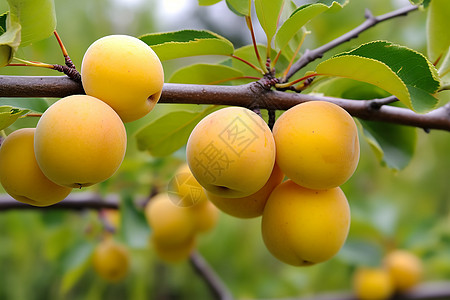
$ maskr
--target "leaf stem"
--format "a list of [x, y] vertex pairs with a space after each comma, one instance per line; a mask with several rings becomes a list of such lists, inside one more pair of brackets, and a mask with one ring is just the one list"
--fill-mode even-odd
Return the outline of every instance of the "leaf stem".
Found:
[[312, 73], [312, 74], [307, 75], [300, 78], [292, 81], [290, 82], [285, 83], [281, 83], [275, 84], [275, 87], [278, 89], [285, 89], [290, 87], [300, 82], [308, 79], [314, 77], [321, 75], [321, 74], [316, 73]]
[[259, 51], [257, 47], [256, 39], [252, 23], [251, 16], [252, 15], [247, 15], [249, 16], [245, 16], [245, 19], [248, 27], [250, 31], [253, 45], [256, 57], [260, 65], [262, 70], [263, 70], [263, 74], [269, 73], [268, 72], [268, 71], [265, 64], [262, 60], [261, 55], [260, 57]]
[[242, 58], [235, 55], [230, 55], [230, 57], [238, 60], [246, 64], [257, 71], [264, 75], [264, 74], [263, 70], [259, 68], [250, 62]]
[[69, 56], [69, 55], [59, 35], [55, 29], [54, 33], [54, 37], [55, 36], [60, 47], [65, 60], [65, 65], [70, 68], [75, 69], [77, 69]]
[[[291, 68], [297, 55], [301, 48], [304, 42], [305, 38], [307, 34], [308, 33], [304, 33], [301, 40], [294, 53], [290, 61], [288, 66], [285, 70], [283, 74], [282, 82], [285, 82], [287, 78], [287, 75]], [[280, 52], [278, 53], [281, 53], [281, 49]]]

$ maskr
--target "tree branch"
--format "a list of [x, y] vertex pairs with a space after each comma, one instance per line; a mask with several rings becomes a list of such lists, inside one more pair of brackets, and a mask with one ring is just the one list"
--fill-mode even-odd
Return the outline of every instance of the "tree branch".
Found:
[[114, 195], [111, 195], [105, 198], [93, 193], [87, 192], [80, 192], [78, 193], [72, 193], [65, 199], [60, 202], [50, 206], [42, 207], [38, 207], [30, 205], [17, 201], [8, 195], [6, 194], [0, 194], [0, 211], [4, 210], [19, 209], [69, 209], [73, 210], [94, 209], [98, 210], [105, 208], [114, 209], [118, 209], [120, 204], [119, 198]]
[[[309, 101], [315, 101], [319, 100], [332, 102], [344, 108], [352, 115], [361, 119], [392, 123], [417, 127], [427, 130], [436, 129], [450, 131], [450, 103], [426, 114], [418, 114], [408, 109], [385, 105], [378, 108], [373, 106], [373, 100], [353, 100], [338, 98], [304, 94], [291, 93], [269, 90], [257, 82], [236, 86], [195, 85], [191, 84], [165, 84], [159, 103], [209, 104], [229, 105], [246, 107], [251, 109], [258, 108], [273, 110], [285, 110], [297, 104]], [[31, 76], [0, 76], [0, 97], [62, 97], [74, 94], [84, 93], [80, 84], [64, 76], [47, 76], [43, 77]]]
[[227, 287], [217, 275], [213, 269], [209, 265], [203, 257], [198, 253], [194, 252], [190, 257], [190, 262], [192, 266], [196, 272], [200, 277], [204, 279], [205, 283], [206, 283], [213, 294], [215, 299], [222, 300], [232, 300], [233, 298], [230, 292]]
[[379, 23], [387, 20], [401, 16], [405, 16], [410, 12], [418, 9], [419, 8], [416, 6], [411, 5], [379, 16], [373, 16], [369, 10], [366, 10], [366, 19], [362, 24], [350, 31], [326, 44], [319, 47], [313, 50], [309, 50], [307, 49], [297, 62], [294, 63], [289, 71], [286, 76], [286, 80], [293, 76], [294, 74], [307, 65], [311, 62], [319, 58], [323, 57], [324, 53], [346, 42], [359, 36], [363, 32], [369, 29]]

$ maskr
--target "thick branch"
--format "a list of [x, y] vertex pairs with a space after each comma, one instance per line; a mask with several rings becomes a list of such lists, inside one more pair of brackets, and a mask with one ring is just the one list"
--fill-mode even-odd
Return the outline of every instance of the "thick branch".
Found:
[[368, 11], [366, 11], [366, 20], [360, 25], [352, 30], [341, 36], [333, 40], [328, 43], [313, 50], [306, 50], [304, 54], [298, 61], [293, 64], [286, 77], [288, 79], [301, 69], [311, 62], [321, 57], [328, 51], [346, 42], [359, 36], [363, 32], [369, 29], [379, 23], [393, 18], [406, 15], [410, 12], [419, 8], [416, 6], [411, 5], [379, 16], [374, 16]]
[[[450, 131], [450, 103], [427, 114], [418, 114], [408, 109], [384, 105], [378, 109], [373, 106], [371, 100], [353, 100], [304, 94], [300, 94], [268, 90], [263, 87], [258, 83], [254, 83], [238, 86], [220, 86], [181, 84], [172, 84], [166, 83], [159, 103], [211, 104], [215, 104], [239, 106], [251, 108], [261, 108], [275, 110], [285, 110], [295, 105], [303, 102], [320, 100], [332, 102], [344, 108], [352, 115], [361, 119], [385, 122], [418, 127], [426, 129], [437, 129]], [[0, 76], [0, 97], [60, 97], [83, 92], [81, 85], [65, 77], [58, 76], [42, 77]]]
[[38, 207], [29, 205], [15, 200], [8, 195], [4, 194], [0, 194], [0, 211], [4, 210], [17, 209], [70, 209], [74, 210], [91, 209], [95, 209], [99, 210], [104, 208], [115, 209], [119, 208], [119, 198], [112, 195], [105, 198], [93, 193], [85, 192], [78, 193], [72, 193], [65, 199], [60, 202], [50, 206], [44, 207]]
[[204, 280], [208, 287], [214, 295], [214, 299], [223, 300], [232, 300], [233, 298], [230, 292], [227, 287], [217, 275], [215, 272], [202, 256], [198, 253], [193, 253], [190, 257], [190, 262], [192, 266], [198, 275]]

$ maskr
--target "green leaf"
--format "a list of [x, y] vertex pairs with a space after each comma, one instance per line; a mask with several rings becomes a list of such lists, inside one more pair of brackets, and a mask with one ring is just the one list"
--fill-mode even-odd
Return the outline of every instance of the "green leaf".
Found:
[[363, 120], [359, 120], [362, 126], [362, 137], [368, 142], [381, 164], [395, 170], [400, 170], [406, 167], [409, 163], [414, 155], [417, 139], [417, 132], [416, 128], [412, 127], [380, 122], [369, 121]]
[[2, 130], [8, 127], [12, 124], [20, 117], [28, 113], [31, 110], [17, 108], [10, 106], [0, 106], [0, 130]]
[[383, 251], [379, 245], [370, 241], [355, 239], [349, 239], [338, 253], [337, 258], [351, 265], [360, 266], [362, 265], [365, 266], [377, 267], [381, 264], [383, 256]]
[[427, 51], [428, 57], [433, 63], [439, 59], [445, 57], [445, 53], [449, 51], [450, 43], [450, 36], [448, 33], [448, 28], [450, 28], [450, 1], [446, 0], [433, 0], [430, 4], [428, 9], [427, 22], [426, 26], [427, 30]]
[[129, 247], [139, 249], [143, 249], [147, 248], [148, 244], [148, 239], [150, 232], [148, 224], [146, 218], [142, 209], [138, 209], [135, 204], [133, 198], [130, 194], [122, 195], [120, 206], [121, 221], [120, 228], [120, 235], [122, 239]]
[[91, 258], [95, 245], [91, 242], [85, 241], [78, 244], [74, 247], [69, 248], [68, 252], [64, 255], [63, 264], [64, 274], [61, 281], [60, 289], [63, 294], [67, 293], [79, 280], [82, 276], [89, 268], [91, 264]]
[[4, 33], [6, 30], [6, 26], [7, 22], [8, 12], [6, 12], [1, 15], [0, 16], [0, 35]]
[[199, 5], [203, 6], [207, 6], [215, 4], [223, 0], [198, 0]]
[[291, 15], [282, 25], [277, 32], [275, 42], [278, 49], [283, 49], [289, 42], [305, 24], [318, 15], [325, 11], [334, 6], [342, 7], [342, 5], [335, 1], [332, 1], [331, 5], [327, 5], [322, 3], [308, 4], [301, 6], [294, 11]]
[[255, 0], [255, 8], [258, 19], [265, 33], [266, 33], [267, 39], [270, 43], [277, 30], [277, 26], [281, 10], [283, 6], [284, 0]]
[[239, 16], [249, 16], [250, 14], [250, 1], [252, 0], [226, 0], [226, 3], [229, 9], [233, 12]]
[[149, 151], [151, 155], [157, 157], [166, 156], [174, 152], [186, 144], [190, 134], [199, 121], [214, 110], [216, 106], [209, 106], [201, 112], [194, 112], [182, 110], [170, 112], [151, 122], [136, 133], [136, 137], [138, 145], [138, 149], [142, 151]]
[[195, 64], [181, 68], [174, 73], [168, 81], [174, 83], [197, 84], [220, 84], [225, 80], [229, 81], [229, 80], [234, 78], [243, 76], [242, 72], [234, 68], [222, 65], [204, 64]]
[[20, 23], [21, 27], [21, 39], [20, 46], [26, 46], [38, 41], [46, 38], [52, 35], [56, 27], [56, 16], [54, 2], [53, 0], [7, 0], [10, 7], [10, 16]]
[[421, 54], [405, 47], [382, 41], [378, 41], [361, 45], [361, 46], [348, 52], [337, 55], [330, 59], [323, 62], [317, 66], [316, 72], [323, 75], [328, 75], [344, 77], [371, 83], [385, 90], [394, 95], [403, 103], [408, 107], [418, 112], [423, 113], [435, 107], [438, 101], [433, 94], [436, 93], [440, 85], [435, 67]]
[[210, 31], [204, 30], [184, 30], [180, 31], [162, 33], [148, 34], [138, 37], [151, 47], [162, 61], [176, 58], [203, 55], [232, 55], [234, 51], [234, 48], [232, 43], [223, 37]]
[[10, 63], [13, 58], [16, 51], [20, 44], [21, 31], [21, 27], [19, 23], [13, 18], [11, 18], [11, 14], [9, 13], [6, 19], [6, 31], [0, 35], [0, 67], [5, 66]]
[[322, 94], [326, 96], [336, 97], [348, 99], [359, 100], [367, 100], [379, 98], [384, 98], [389, 96], [390, 94], [378, 87], [374, 85], [364, 82], [346, 78], [333, 78], [321, 83], [318, 83], [312, 92]]

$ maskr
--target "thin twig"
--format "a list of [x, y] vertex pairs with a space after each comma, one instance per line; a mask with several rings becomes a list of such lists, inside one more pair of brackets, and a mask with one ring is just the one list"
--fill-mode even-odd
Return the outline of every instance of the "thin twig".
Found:
[[214, 296], [215, 299], [220, 300], [230, 300], [234, 299], [227, 287], [216, 273], [202, 256], [199, 253], [195, 252], [190, 256], [190, 260], [191, 265], [199, 276], [203, 279]]
[[418, 9], [418, 6], [411, 5], [379, 16], [373, 16], [367, 9], [366, 14], [366, 20], [362, 24], [350, 31], [326, 44], [315, 49], [311, 50], [306, 50], [302, 57], [296, 62], [294, 64], [287, 74], [285, 80], [287, 80], [291, 77], [297, 72], [311, 62], [317, 59], [322, 57], [328, 51], [346, 42], [359, 36], [363, 32], [374, 26], [379, 23], [397, 17], [406, 15], [410, 12]]

